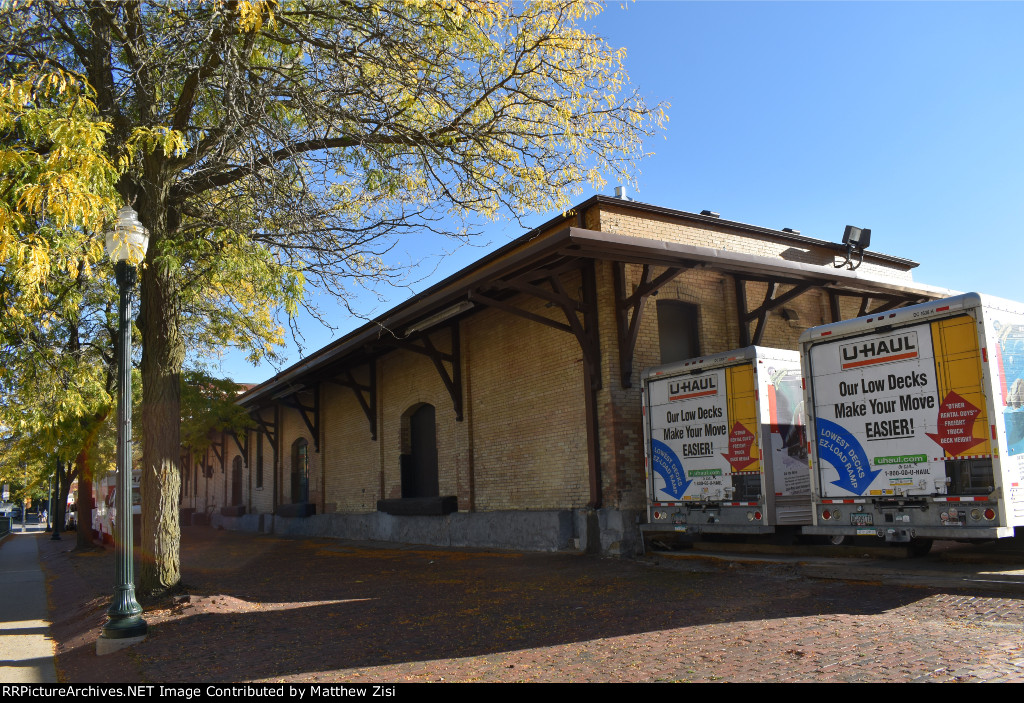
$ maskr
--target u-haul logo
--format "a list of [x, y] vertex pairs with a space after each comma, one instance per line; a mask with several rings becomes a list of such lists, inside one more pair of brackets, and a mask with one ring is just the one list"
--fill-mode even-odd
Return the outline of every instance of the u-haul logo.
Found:
[[841, 365], [844, 370], [854, 368], [917, 358], [919, 357], [917, 331], [909, 331], [889, 336], [840, 346]]
[[716, 376], [712, 375], [702, 377], [676, 381], [669, 384], [669, 400], [673, 401], [705, 396], [717, 395], [718, 391]]

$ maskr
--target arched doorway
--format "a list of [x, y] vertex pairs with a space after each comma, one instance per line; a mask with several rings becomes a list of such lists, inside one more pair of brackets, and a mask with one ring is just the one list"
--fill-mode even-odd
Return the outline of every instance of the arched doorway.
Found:
[[406, 413], [408, 432], [406, 450], [402, 458], [402, 498], [410, 498], [439, 497], [438, 464], [436, 433], [436, 417], [434, 405], [422, 404]]

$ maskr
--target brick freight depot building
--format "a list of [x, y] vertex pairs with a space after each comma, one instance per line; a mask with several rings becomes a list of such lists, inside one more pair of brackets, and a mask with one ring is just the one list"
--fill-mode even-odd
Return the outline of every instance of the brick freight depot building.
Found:
[[183, 458], [182, 501], [184, 519], [232, 529], [425, 544], [543, 550], [578, 549], [630, 555], [640, 546], [639, 522], [645, 519], [645, 480], [639, 380], [643, 368], [754, 344], [795, 350], [800, 333], [808, 327], [942, 297], [950, 292], [913, 282], [914, 262], [868, 250], [859, 269], [833, 266], [846, 258], [845, 246], [783, 231], [726, 221], [713, 213], [692, 214], [615, 197], [595, 196], [412, 298], [246, 392], [239, 399], [257, 425], [249, 431], [218, 436], [205, 454]]

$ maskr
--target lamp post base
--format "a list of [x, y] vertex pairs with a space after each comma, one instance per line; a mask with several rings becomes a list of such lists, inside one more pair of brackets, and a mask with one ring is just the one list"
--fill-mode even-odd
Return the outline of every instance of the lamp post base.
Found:
[[112, 638], [108, 637], [105, 632], [97, 639], [96, 646], [96, 655], [103, 656], [136, 644], [146, 639], [146, 634], [132, 636], [128, 637]]
[[135, 644], [145, 639], [148, 631], [147, 623], [138, 614], [126, 617], [110, 617], [102, 629], [97, 642], [97, 655], [104, 655]]
[[126, 617], [109, 617], [101, 631], [101, 637], [109, 639], [121, 639], [141, 636], [145, 636], [148, 630], [147, 624], [143, 618], [138, 615], [133, 615]]

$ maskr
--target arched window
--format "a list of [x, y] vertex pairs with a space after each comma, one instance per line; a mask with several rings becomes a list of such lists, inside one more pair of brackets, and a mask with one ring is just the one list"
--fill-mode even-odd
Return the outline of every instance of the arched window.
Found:
[[659, 300], [657, 302], [657, 312], [659, 332], [659, 341], [662, 364], [694, 358], [701, 355], [699, 339], [698, 309], [696, 305], [675, 300]]
[[309, 503], [308, 471], [308, 441], [304, 438], [299, 438], [292, 444], [292, 480], [291, 503]]

